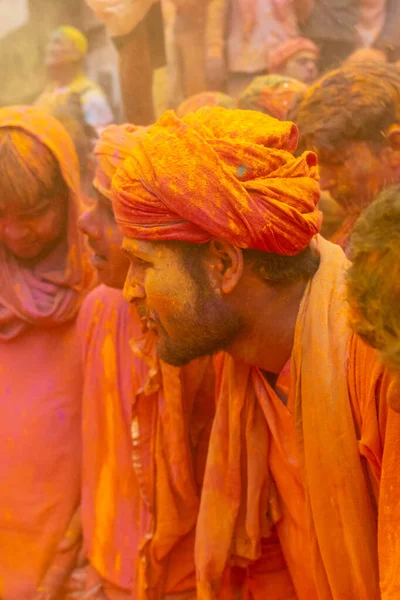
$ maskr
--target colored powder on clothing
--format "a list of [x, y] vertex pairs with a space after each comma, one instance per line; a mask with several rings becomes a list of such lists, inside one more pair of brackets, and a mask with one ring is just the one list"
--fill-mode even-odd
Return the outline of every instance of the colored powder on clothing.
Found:
[[[319, 199], [318, 173], [316, 155], [308, 151], [296, 159], [292, 154], [296, 148], [298, 135], [296, 126], [291, 123], [279, 121], [257, 112], [229, 110], [218, 107], [202, 109], [180, 120], [172, 111], [165, 114], [148, 132], [114, 176], [112, 194], [115, 216], [120, 229], [127, 237], [157, 240], [176, 240], [203, 243], [216, 236], [244, 248], [257, 248], [263, 251], [294, 255], [305, 248], [320, 228], [321, 218], [316, 206]], [[198, 165], [199, 155], [202, 159], [201, 169]], [[244, 176], [239, 176], [240, 168]]]

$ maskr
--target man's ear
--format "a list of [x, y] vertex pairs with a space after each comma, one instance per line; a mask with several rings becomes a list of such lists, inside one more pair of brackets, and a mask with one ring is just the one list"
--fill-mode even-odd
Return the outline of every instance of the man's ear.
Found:
[[214, 274], [221, 292], [225, 294], [229, 294], [233, 291], [243, 275], [244, 262], [242, 249], [220, 239], [214, 239], [210, 242], [209, 249], [209, 256], [213, 264]]
[[386, 131], [385, 137], [386, 137], [389, 146], [394, 150], [400, 150], [400, 124], [395, 123], [390, 126]]

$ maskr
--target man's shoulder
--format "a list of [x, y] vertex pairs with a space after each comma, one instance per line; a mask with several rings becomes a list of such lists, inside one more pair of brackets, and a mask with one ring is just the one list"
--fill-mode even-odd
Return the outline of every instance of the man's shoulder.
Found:
[[362, 414], [366, 412], [369, 406], [376, 407], [378, 411], [382, 410], [381, 403], [388, 404], [397, 411], [400, 411], [400, 399], [399, 394], [400, 390], [397, 375], [389, 371], [385, 365], [381, 361], [380, 353], [366, 343], [356, 334], [353, 332], [349, 340], [348, 353], [348, 364], [347, 375], [349, 390], [352, 402], [356, 402]]

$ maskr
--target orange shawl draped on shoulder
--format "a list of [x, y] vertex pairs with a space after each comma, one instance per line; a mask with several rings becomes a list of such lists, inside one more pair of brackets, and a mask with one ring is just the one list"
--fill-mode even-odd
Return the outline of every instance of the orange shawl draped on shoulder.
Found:
[[[348, 378], [352, 377], [357, 362], [349, 351], [352, 335], [347, 324], [345, 296], [345, 275], [348, 264], [341, 249], [318, 237], [317, 244], [321, 259], [320, 269], [308, 286], [300, 307], [293, 346], [291, 392], [294, 396], [294, 424], [305, 492], [306, 512], [304, 516], [309, 534], [312, 560], [310, 565], [319, 599], [327, 600], [380, 599], [379, 585], [376, 511], [360, 456], [360, 451], [348, 388]], [[220, 375], [217, 411], [212, 433], [197, 529], [196, 556], [198, 579], [198, 596], [201, 600], [215, 598], [224, 567], [233, 561], [244, 566], [261, 556], [261, 539], [269, 534], [270, 528], [279, 518], [274, 509], [273, 485], [268, 466], [269, 430], [265, 419], [271, 391], [260, 372], [227, 356]], [[390, 531], [387, 514], [393, 514], [395, 504], [386, 504], [382, 490], [378, 524], [388, 544], [395, 539]], [[385, 388], [384, 402], [394, 400], [398, 393], [395, 383], [389, 380]], [[391, 421], [396, 424], [399, 416], [390, 411]], [[393, 477], [394, 471], [392, 466], [385, 478]], [[382, 565], [388, 560], [388, 554], [386, 550]], [[386, 572], [381, 572], [382, 580], [386, 580]], [[383, 368], [376, 364], [381, 376]], [[361, 393], [361, 404], [365, 399]]]

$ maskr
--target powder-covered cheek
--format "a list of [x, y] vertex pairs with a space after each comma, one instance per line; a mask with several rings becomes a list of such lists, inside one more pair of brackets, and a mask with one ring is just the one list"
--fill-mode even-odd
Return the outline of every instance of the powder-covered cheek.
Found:
[[146, 295], [148, 306], [156, 311], [160, 318], [167, 318], [171, 313], [175, 316], [182, 314], [195, 304], [195, 292], [193, 284], [189, 277], [179, 268], [172, 265], [164, 265], [164, 268], [155, 268], [147, 269], [145, 284]]

